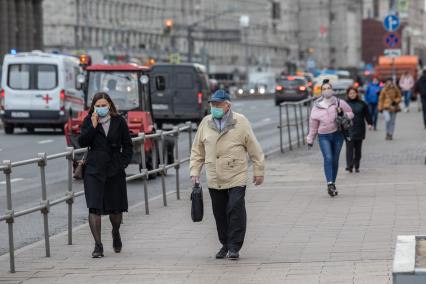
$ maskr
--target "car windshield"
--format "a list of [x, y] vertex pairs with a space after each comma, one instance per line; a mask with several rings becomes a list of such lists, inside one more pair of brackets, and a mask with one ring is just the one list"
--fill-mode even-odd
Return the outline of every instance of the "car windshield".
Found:
[[277, 80], [277, 84], [287, 88], [290, 87], [296, 87], [307, 84], [306, 83], [305, 80], [301, 79], [297, 79], [289, 80], [287, 79]]
[[139, 107], [139, 100], [138, 77], [137, 72], [116, 72], [94, 71], [89, 72], [89, 79], [87, 103], [87, 107], [89, 107], [95, 94], [99, 92], [105, 92], [109, 95], [119, 111], [131, 110]]

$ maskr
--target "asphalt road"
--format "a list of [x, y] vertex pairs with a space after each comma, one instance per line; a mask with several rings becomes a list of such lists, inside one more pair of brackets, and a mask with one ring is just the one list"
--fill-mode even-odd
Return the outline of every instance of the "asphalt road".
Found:
[[[34, 157], [39, 153], [45, 152], [49, 154], [64, 152], [66, 148], [66, 142], [63, 135], [49, 130], [38, 130], [33, 134], [29, 134], [24, 130], [17, 130], [15, 135], [5, 135], [1, 130], [0, 135], [0, 161], [7, 160], [17, 161]], [[233, 102], [233, 110], [244, 114], [251, 122], [255, 133], [264, 151], [268, 152], [279, 147], [278, 122], [278, 109], [271, 98], [263, 100], [240, 100]], [[13, 207], [15, 211], [39, 205], [41, 198], [40, 177], [37, 165], [30, 165], [13, 169], [12, 176], [12, 185]], [[15, 219], [14, 231], [15, 239], [15, 247], [18, 248], [42, 239], [43, 233], [42, 213], [33, 213], [33, 214], [21, 217]], [[63, 196], [67, 189], [67, 164], [65, 159], [50, 160], [46, 168], [48, 196], [51, 200]], [[67, 209], [65, 203], [51, 208], [49, 216], [49, 223], [50, 233], [55, 234], [67, 229]], [[143, 181], [129, 181], [128, 188], [129, 206], [139, 203], [144, 201], [143, 188]], [[75, 200], [73, 211], [74, 226], [87, 222], [87, 210], [84, 197], [80, 197]], [[8, 252], [8, 237], [6, 223], [0, 223], [0, 255]], [[182, 133], [179, 140], [180, 158], [187, 157], [189, 153], [189, 142], [187, 133]], [[6, 212], [6, 203], [4, 175], [0, 173], [0, 216]], [[149, 198], [161, 195], [161, 179], [149, 180]], [[181, 189], [190, 189], [190, 184], [188, 178], [188, 164], [182, 166], [180, 174], [181, 180]], [[175, 170], [169, 170], [166, 180], [167, 191], [175, 191]], [[131, 165], [127, 170], [128, 175], [138, 173], [138, 166]], [[83, 189], [81, 181], [73, 181], [74, 192]], [[167, 198], [175, 198], [174, 194]]]

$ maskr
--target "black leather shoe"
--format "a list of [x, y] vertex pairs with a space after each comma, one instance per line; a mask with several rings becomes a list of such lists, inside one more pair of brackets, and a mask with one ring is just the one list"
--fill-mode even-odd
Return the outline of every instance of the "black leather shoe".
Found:
[[96, 242], [94, 250], [92, 253], [92, 257], [95, 258], [99, 258], [104, 257], [103, 251], [103, 247], [102, 243], [98, 244]]
[[112, 234], [113, 242], [113, 248], [115, 252], [116, 253], [120, 253], [122, 248], [122, 244], [121, 237], [119, 232], [115, 233], [113, 230]]
[[355, 171], [357, 173], [361, 172], [360, 171], [359, 168], [356, 168]]
[[216, 259], [222, 259], [226, 257], [228, 252], [228, 249], [227, 248], [223, 246], [216, 255]]
[[239, 253], [234, 251], [229, 251], [228, 256], [229, 259], [232, 260], [238, 260], [239, 258]]

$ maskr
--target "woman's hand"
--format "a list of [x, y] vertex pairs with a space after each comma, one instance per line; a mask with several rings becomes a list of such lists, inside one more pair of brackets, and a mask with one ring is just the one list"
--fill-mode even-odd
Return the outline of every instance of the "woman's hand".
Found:
[[99, 117], [97, 113], [95, 112], [93, 112], [91, 118], [92, 124], [94, 128], [96, 128], [98, 124]]

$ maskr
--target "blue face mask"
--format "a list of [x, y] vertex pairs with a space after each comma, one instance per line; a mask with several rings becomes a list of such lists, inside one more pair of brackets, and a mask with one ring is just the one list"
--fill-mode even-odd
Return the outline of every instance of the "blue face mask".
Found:
[[95, 111], [100, 117], [104, 117], [108, 115], [109, 111], [109, 107], [95, 107]]
[[211, 113], [213, 117], [213, 118], [220, 119], [224, 116], [224, 110], [221, 108], [211, 107]]

